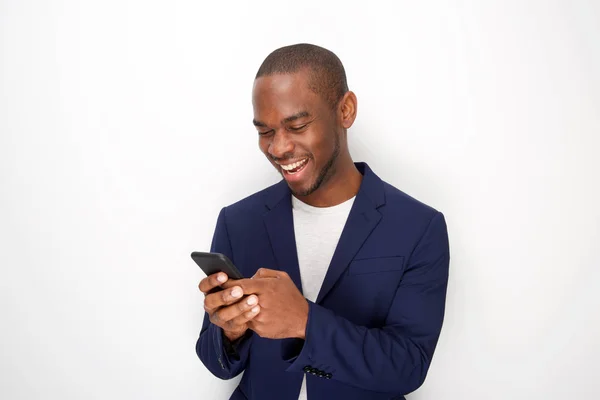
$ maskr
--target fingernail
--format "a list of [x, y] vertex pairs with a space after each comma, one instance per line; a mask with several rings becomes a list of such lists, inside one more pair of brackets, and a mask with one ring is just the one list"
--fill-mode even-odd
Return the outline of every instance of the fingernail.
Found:
[[232, 297], [236, 298], [241, 297], [242, 293], [242, 291], [241, 289], [236, 287], [236, 288], [233, 289], [231, 293]]
[[227, 280], [227, 277], [223, 274], [219, 274], [217, 277], [218, 282], [223, 283]]
[[257, 313], [259, 311], [259, 307], [258, 306], [251, 309], [252, 313]]
[[257, 298], [253, 296], [252, 296], [247, 299], [247, 304], [249, 305], [253, 305], [257, 303]]

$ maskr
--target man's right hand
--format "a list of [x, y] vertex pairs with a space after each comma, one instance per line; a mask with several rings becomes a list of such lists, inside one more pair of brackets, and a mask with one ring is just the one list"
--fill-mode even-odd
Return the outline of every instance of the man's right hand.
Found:
[[229, 280], [225, 273], [220, 272], [209, 276], [201, 280], [198, 286], [201, 292], [205, 295], [204, 304], [204, 309], [209, 315], [210, 321], [223, 329], [225, 335], [230, 341], [234, 341], [244, 335], [248, 327], [247, 323], [255, 317], [260, 311], [257, 295], [253, 295], [243, 298], [243, 292], [240, 286], [235, 286], [209, 294], [212, 289], [221, 285]]

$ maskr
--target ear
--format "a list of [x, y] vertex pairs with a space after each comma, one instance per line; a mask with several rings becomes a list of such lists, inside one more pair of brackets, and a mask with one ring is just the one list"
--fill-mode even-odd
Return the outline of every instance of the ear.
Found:
[[341, 119], [342, 126], [346, 129], [350, 128], [353, 124], [356, 118], [357, 112], [357, 100], [356, 95], [351, 91], [347, 91], [339, 103], [339, 108]]

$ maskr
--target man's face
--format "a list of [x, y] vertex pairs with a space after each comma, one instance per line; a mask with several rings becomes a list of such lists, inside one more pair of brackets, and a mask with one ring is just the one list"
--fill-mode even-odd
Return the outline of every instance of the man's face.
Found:
[[259, 133], [259, 146], [262, 151], [287, 182], [292, 192], [298, 196], [307, 196], [315, 191], [333, 175], [340, 150], [340, 128], [336, 121], [336, 114], [321, 97], [309, 89], [307, 71], [301, 71], [291, 74], [279, 74], [261, 77], [255, 80], [253, 92], [254, 123]]

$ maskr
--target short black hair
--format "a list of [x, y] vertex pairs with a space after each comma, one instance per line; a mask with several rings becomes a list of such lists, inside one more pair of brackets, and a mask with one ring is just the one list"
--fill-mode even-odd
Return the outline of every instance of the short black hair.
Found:
[[305, 68], [309, 69], [309, 86], [312, 91], [321, 96], [329, 104], [332, 109], [336, 107], [340, 100], [348, 90], [345, 70], [341, 61], [333, 52], [324, 48], [310, 44], [302, 43], [283, 47], [275, 50], [267, 56], [261, 65], [256, 75], [255, 79], [263, 76], [267, 76], [275, 74], [291, 74]]

